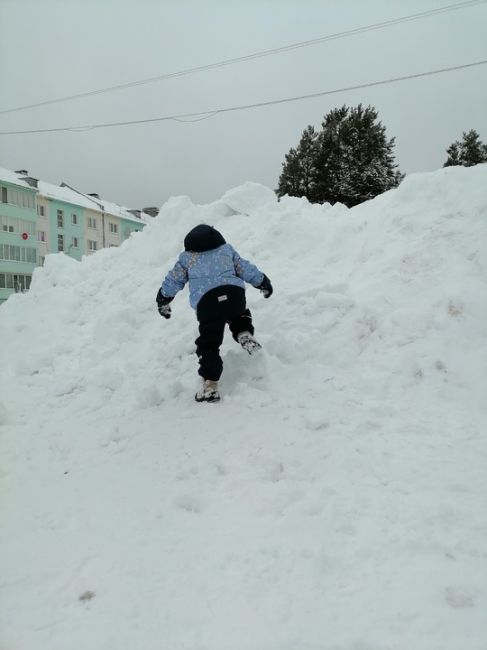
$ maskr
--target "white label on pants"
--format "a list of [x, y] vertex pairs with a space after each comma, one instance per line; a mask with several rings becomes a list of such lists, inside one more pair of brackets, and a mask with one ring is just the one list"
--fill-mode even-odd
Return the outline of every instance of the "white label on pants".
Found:
[[228, 300], [227, 295], [220, 295], [222, 296], [218, 296], [218, 301], [221, 302]]

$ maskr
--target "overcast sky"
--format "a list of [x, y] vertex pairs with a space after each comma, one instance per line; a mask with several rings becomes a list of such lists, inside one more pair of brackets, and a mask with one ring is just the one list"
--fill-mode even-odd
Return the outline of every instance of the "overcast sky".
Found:
[[[396, 160], [402, 172], [429, 171], [443, 166], [446, 146], [473, 127], [487, 143], [487, 65], [430, 77], [284, 104], [222, 114], [194, 123], [171, 121], [78, 132], [0, 136], [0, 167], [26, 169], [34, 176], [53, 183], [66, 182], [85, 192], [93, 192], [132, 208], [163, 204], [171, 195], [189, 195], [196, 204], [218, 199], [226, 190], [250, 179], [276, 189], [285, 153], [298, 143], [302, 131], [309, 123], [319, 128], [324, 115], [339, 105], [373, 104], [390, 137], [396, 136]], [[0, 110], [121, 84], [246, 55], [449, 5], [456, 0], [76, 0], [0, 0]], [[313, 93], [487, 59], [487, 3], [439, 15], [199, 73], [86, 98], [0, 115], [0, 131], [46, 128], [140, 119], [215, 109]]]

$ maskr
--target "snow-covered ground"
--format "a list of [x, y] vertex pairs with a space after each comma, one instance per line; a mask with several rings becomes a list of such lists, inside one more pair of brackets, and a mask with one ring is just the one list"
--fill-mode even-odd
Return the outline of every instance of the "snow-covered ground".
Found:
[[[36, 270], [31, 293], [11, 297], [1, 309], [0, 644], [1, 650], [486, 650], [487, 646], [487, 165], [408, 176], [399, 188], [353, 209], [308, 204], [306, 200], [285, 197], [279, 204], [270, 190], [250, 183], [228, 192], [216, 203], [199, 207], [183, 196], [169, 200], [153, 223], [117, 249], [105, 249], [79, 263], [60, 254], [47, 257], [45, 268]], [[268, 273], [276, 291], [268, 301], [250, 286], [247, 293], [263, 352], [251, 358], [227, 336], [223, 349], [222, 403], [197, 405], [192, 398], [198, 383], [193, 343], [198, 328], [185, 291], [174, 300], [172, 320], [161, 319], [154, 306], [158, 286], [179, 252], [186, 232], [201, 221], [215, 225], [238, 251]]]

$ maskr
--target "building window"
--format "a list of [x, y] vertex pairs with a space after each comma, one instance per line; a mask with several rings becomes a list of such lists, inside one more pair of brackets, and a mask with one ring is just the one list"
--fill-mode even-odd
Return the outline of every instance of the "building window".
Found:
[[36, 249], [26, 248], [18, 246], [5, 244], [0, 244], [0, 259], [7, 261], [14, 261], [21, 262], [30, 261], [36, 253]]
[[25, 232], [31, 236], [35, 236], [35, 221], [20, 220], [15, 218], [11, 218], [4, 216], [0, 216], [0, 230], [4, 232], [13, 233], [23, 233]]
[[118, 232], [118, 225], [115, 223], [110, 222], [109, 225], [110, 229], [110, 233], [117, 234]]
[[47, 240], [47, 233], [44, 231], [38, 231], [37, 233], [37, 237], [38, 241], [42, 242], [46, 242]]
[[79, 242], [78, 237], [73, 237], [72, 240], [72, 248], [78, 248], [79, 246]]
[[91, 251], [96, 251], [97, 249], [97, 242], [92, 240], [88, 240], [88, 250]]
[[97, 219], [93, 217], [89, 217], [88, 220], [88, 228], [95, 229], [97, 228], [96, 220]]
[[37, 212], [38, 216], [44, 217], [45, 215], [45, 206], [41, 205], [38, 205], [37, 208]]
[[63, 228], [64, 226], [64, 215], [63, 210], [57, 210], [57, 224], [58, 228]]
[[29, 208], [35, 208], [35, 199], [34, 195], [30, 193], [25, 191], [12, 188], [9, 188], [2, 186], [1, 191], [1, 202], [16, 205], [20, 207]]
[[64, 251], [64, 235], [58, 234], [57, 238], [58, 244], [58, 251], [60, 252]]
[[[11, 219], [7, 217], [2, 216], [1, 218], [0, 216], [1, 227], [3, 232], [12, 232], [10, 233], [16, 232], [15, 229], [15, 225], [18, 225], [19, 220], [15, 219]], [[18, 233], [18, 228], [17, 231]]]
[[77, 214], [73, 213], [72, 216], [72, 225], [77, 225], [78, 223], [78, 219]]
[[18, 274], [6, 273], [0, 273], [0, 289], [13, 289], [17, 292], [28, 290], [30, 288], [31, 280], [31, 275]]
[[20, 247], [20, 257], [21, 257], [20, 261], [35, 264], [37, 261], [37, 254], [36, 249], [30, 248]]

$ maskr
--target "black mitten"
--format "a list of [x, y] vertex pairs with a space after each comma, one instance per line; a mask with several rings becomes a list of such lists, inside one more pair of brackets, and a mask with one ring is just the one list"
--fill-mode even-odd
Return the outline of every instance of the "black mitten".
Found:
[[164, 296], [160, 288], [156, 297], [157, 307], [160, 315], [167, 319], [171, 318], [171, 308], [169, 304], [173, 299], [173, 297]]
[[263, 295], [266, 299], [270, 297], [271, 296], [273, 292], [273, 288], [271, 283], [268, 277], [264, 274], [264, 275], [263, 279], [261, 283], [257, 288], [261, 291]]

